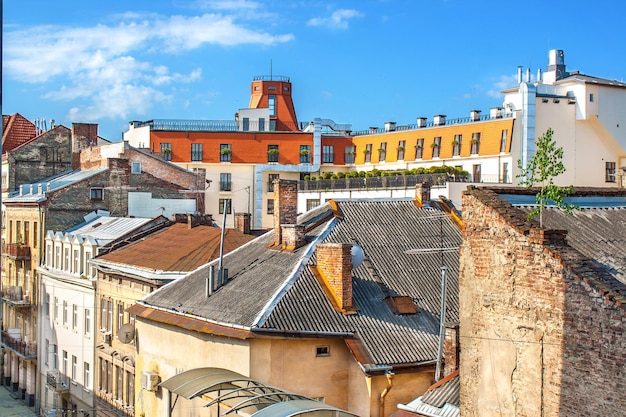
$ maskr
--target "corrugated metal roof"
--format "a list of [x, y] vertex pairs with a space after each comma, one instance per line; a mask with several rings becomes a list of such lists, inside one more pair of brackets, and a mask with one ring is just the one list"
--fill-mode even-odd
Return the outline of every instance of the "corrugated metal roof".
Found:
[[[307, 244], [293, 252], [268, 249], [273, 240], [271, 231], [225, 256], [224, 265], [228, 270], [229, 282], [209, 297], [205, 295], [208, 266], [202, 267], [186, 276], [155, 291], [144, 299], [145, 305], [172, 311], [180, 311], [216, 322], [249, 328], [257, 332], [311, 333], [355, 335], [361, 343], [361, 357], [375, 364], [409, 364], [430, 363], [436, 359], [441, 286], [441, 264], [448, 266], [448, 320], [458, 321], [458, 253], [431, 251], [446, 246], [459, 246], [462, 239], [460, 229], [438, 209], [416, 207], [413, 200], [389, 200], [338, 201], [344, 219], [335, 219], [334, 212], [327, 203], [299, 218], [299, 223], [315, 220], [318, 225], [307, 233]], [[361, 244], [368, 261], [353, 271], [353, 298], [358, 307], [357, 314], [345, 315], [335, 310], [308, 265], [315, 262], [312, 244], [320, 242], [355, 243]], [[383, 300], [389, 293], [411, 297], [420, 310], [417, 314], [395, 315]], [[421, 248], [432, 249], [429, 253], [409, 254], [408, 251]], [[259, 316], [264, 318], [255, 326]]]
[[95, 240], [99, 246], [103, 246], [108, 243], [123, 236], [129, 232], [151, 221], [151, 218], [140, 218], [110, 217], [106, 216], [104, 217], [99, 217], [80, 227], [71, 231], [70, 235], [86, 238], [91, 238]]
[[402, 404], [397, 405], [399, 409], [404, 410], [423, 415], [447, 417], [458, 417], [460, 414], [460, 383], [459, 372], [456, 371], [432, 386], [421, 396], [406, 405]]
[[19, 194], [12, 195], [4, 200], [7, 203], [16, 202], [14, 203], [25, 202], [37, 202], [46, 200], [46, 193], [58, 190], [84, 180], [91, 177], [107, 171], [109, 168], [97, 168], [93, 169], [72, 171], [53, 177], [45, 179], [38, 183], [20, 185]]

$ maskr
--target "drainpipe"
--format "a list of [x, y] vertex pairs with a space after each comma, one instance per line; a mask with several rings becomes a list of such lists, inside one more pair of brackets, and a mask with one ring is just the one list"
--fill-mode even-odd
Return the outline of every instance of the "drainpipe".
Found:
[[394, 375], [394, 373], [390, 371], [386, 371], [385, 375], [387, 379], [387, 387], [382, 391], [380, 395], [379, 410], [379, 417], [384, 417], [384, 412], [385, 398], [389, 392], [393, 387], [393, 383], [392, 383]]

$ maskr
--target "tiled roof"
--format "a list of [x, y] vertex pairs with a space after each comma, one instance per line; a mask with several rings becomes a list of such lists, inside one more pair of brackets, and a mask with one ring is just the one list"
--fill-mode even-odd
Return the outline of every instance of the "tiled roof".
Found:
[[3, 115], [2, 126], [3, 130], [2, 145], [2, 152], [5, 153], [12, 150], [16, 147], [31, 140], [37, 136], [37, 130], [35, 125], [18, 113], [11, 115]]
[[[172, 271], [192, 271], [212, 260], [220, 257], [221, 228], [205, 225], [199, 225], [190, 229], [186, 223], [176, 223], [141, 240], [98, 257], [98, 261], [110, 264], [121, 264], [153, 270]], [[224, 243], [224, 253], [227, 253], [243, 245], [253, 239], [253, 236], [246, 235], [235, 229], [226, 229]]]
[[[436, 357], [441, 287], [441, 267], [443, 262], [448, 268], [448, 320], [458, 320], [458, 253], [436, 251], [442, 246], [457, 247], [462, 240], [459, 228], [440, 210], [426, 207], [418, 208], [411, 199], [387, 199], [360, 201], [336, 201], [343, 217], [337, 218], [328, 203], [300, 217], [297, 223], [313, 225], [307, 233], [307, 244], [293, 252], [269, 249], [274, 233], [268, 233], [225, 256], [224, 267], [228, 269], [229, 282], [210, 296], [206, 297], [206, 280], [209, 274], [205, 266], [147, 296], [141, 304], [174, 312], [178, 310], [205, 320], [251, 330], [258, 333], [277, 333], [343, 335], [353, 339], [349, 342], [358, 352], [357, 359], [366, 364], [414, 364], [434, 361]], [[365, 262], [353, 271], [353, 298], [358, 308], [357, 314], [346, 315], [334, 309], [309, 267], [315, 261], [314, 248], [320, 242], [358, 243], [364, 250]], [[417, 314], [395, 315], [382, 299], [388, 294], [409, 296], [421, 310]]]

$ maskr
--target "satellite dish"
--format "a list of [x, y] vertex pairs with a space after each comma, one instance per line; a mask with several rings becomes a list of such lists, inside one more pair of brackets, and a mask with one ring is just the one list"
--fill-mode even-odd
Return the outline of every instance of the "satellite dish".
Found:
[[359, 245], [353, 244], [351, 249], [352, 261], [352, 268], [354, 269], [359, 267], [362, 263], [364, 259], [364, 251]]
[[121, 343], [126, 344], [127, 344], [134, 340], [135, 333], [135, 329], [133, 325], [129, 323], [128, 323], [121, 326], [118, 331], [118, 339]]

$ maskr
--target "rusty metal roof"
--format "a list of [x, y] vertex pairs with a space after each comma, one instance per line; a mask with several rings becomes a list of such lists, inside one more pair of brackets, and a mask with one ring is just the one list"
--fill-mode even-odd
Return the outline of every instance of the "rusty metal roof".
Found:
[[[220, 253], [221, 229], [213, 226], [201, 225], [191, 228], [185, 223], [176, 223], [171, 226], [163, 229], [141, 240], [98, 257], [98, 261], [107, 263], [110, 268], [113, 264], [133, 266], [137, 268], [158, 271], [166, 271], [185, 272], [192, 271], [212, 260], [218, 258]], [[224, 253], [227, 253], [254, 239], [254, 236], [244, 234], [237, 229], [227, 229], [225, 233], [224, 246]]]

